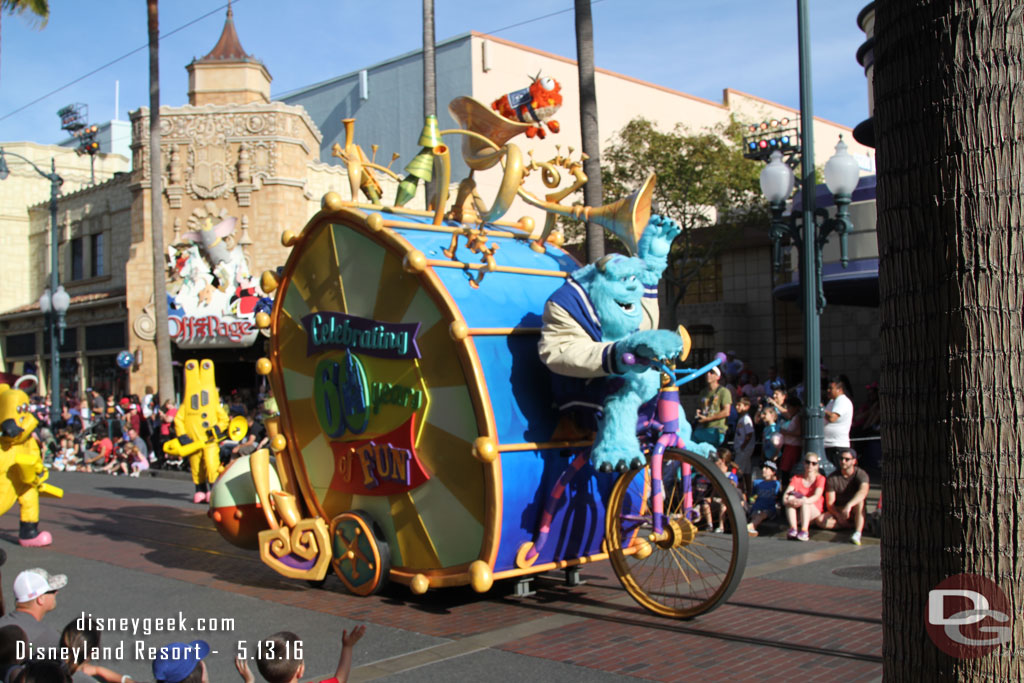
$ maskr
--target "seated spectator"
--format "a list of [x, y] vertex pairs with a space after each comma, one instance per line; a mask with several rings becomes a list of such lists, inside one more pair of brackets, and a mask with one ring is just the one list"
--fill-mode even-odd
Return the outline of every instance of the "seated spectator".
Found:
[[814, 521], [817, 526], [827, 529], [839, 528], [846, 529], [853, 529], [850, 540], [854, 545], [860, 545], [865, 522], [865, 502], [870, 488], [869, 475], [857, 465], [857, 454], [851, 447], [840, 451], [840, 468], [827, 479], [824, 497], [825, 509]]
[[75, 471], [81, 462], [80, 453], [80, 444], [67, 430], [58, 432], [57, 436], [58, 442], [58, 448], [53, 461], [53, 467], [58, 470]]
[[749, 521], [747, 526], [749, 535], [758, 536], [757, 528], [764, 520], [772, 519], [778, 512], [778, 496], [781, 490], [781, 485], [777, 478], [777, 464], [769, 459], [762, 467], [762, 479], [755, 480], [753, 488], [754, 496], [753, 503], [748, 513]]
[[106, 435], [101, 438], [97, 439], [91, 444], [83, 455], [83, 465], [86, 471], [96, 472], [101, 471], [113, 458], [114, 443], [112, 439]]
[[139, 477], [141, 472], [148, 470], [150, 465], [149, 459], [145, 457], [137, 447], [132, 444], [128, 444], [125, 449], [128, 460], [128, 465], [131, 470], [130, 476], [135, 477]]
[[111, 456], [101, 470], [109, 474], [128, 474], [128, 457], [125, 450], [126, 443], [121, 437], [115, 436], [113, 440], [113, 448]]
[[18, 658], [19, 647], [24, 648], [27, 643], [27, 637], [24, 631], [19, 625], [9, 624], [0, 628], [0, 680], [7, 681], [9, 672], [22, 661]]
[[[715, 493], [714, 487], [702, 477], [698, 476], [694, 483], [694, 506], [698, 507], [698, 491], [701, 491], [699, 506], [701, 517], [699, 524], [702, 520], [713, 533], [723, 533], [726, 507], [723, 498]], [[727, 447], [719, 447], [717, 452], [711, 458], [713, 463], [727, 477], [734, 487], [739, 488], [739, 480], [738, 473], [732, 465], [732, 453]]]
[[140, 435], [138, 430], [134, 428], [129, 428], [127, 434], [127, 443], [133, 444], [147, 461], [149, 460], [149, 449], [144, 439]]
[[210, 647], [205, 641], [196, 640], [188, 644], [176, 642], [158, 649], [158, 655], [152, 664], [152, 670], [156, 683], [209, 683], [208, 674], [204, 659], [210, 652]]
[[[271, 657], [257, 657], [257, 667], [262, 677], [269, 683], [299, 683], [305, 671], [305, 667], [301, 650], [301, 642], [296, 634], [284, 631], [270, 636], [266, 641], [274, 644], [273, 647], [265, 647], [262, 652], [267, 654], [274, 653]], [[365, 632], [365, 626], [359, 625], [350, 631], [344, 630], [342, 636], [342, 646], [337, 667], [334, 676], [320, 683], [346, 683], [350, 672], [355, 644], [361, 639]], [[246, 659], [238, 658], [235, 663], [242, 680], [246, 683], [253, 683], [254, 679]]]
[[70, 675], [73, 683], [90, 683], [97, 680], [107, 683], [127, 683], [132, 680], [129, 676], [116, 673], [108, 668], [92, 664], [88, 655], [100, 648], [100, 632], [93, 630], [81, 630], [77, 628], [76, 621], [71, 621], [64, 629], [61, 635], [61, 647], [66, 648], [67, 658], [64, 662], [65, 668]]
[[792, 477], [783, 495], [783, 503], [789, 524], [787, 538], [802, 541], [809, 541], [809, 523], [822, 513], [826, 478], [819, 473], [820, 461], [819, 455], [809, 451], [804, 458], [804, 472]]
[[247, 421], [247, 433], [241, 442], [228, 441], [222, 442], [220, 454], [222, 464], [226, 465], [231, 461], [241, 456], [250, 455], [257, 450], [265, 447], [269, 440], [266, 431], [263, 426], [255, 417], [255, 413], [247, 413], [246, 417]]

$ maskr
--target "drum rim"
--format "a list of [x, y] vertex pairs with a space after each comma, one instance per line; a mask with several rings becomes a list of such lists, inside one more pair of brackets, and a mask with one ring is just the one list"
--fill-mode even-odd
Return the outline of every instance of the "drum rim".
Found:
[[[402, 259], [416, 248], [407, 240], [386, 226], [374, 231], [368, 224], [369, 212], [362, 207], [346, 206], [336, 210], [324, 209], [312, 217], [292, 244], [279, 282], [271, 316], [270, 357], [272, 369], [269, 375], [276, 394], [284, 397], [283, 368], [277, 334], [277, 323], [285, 298], [284, 294], [302, 260], [298, 255], [303, 252], [303, 246], [333, 224], [352, 229]], [[483, 536], [478, 559], [493, 568], [496, 560], [501, 538], [501, 521], [503, 509], [503, 495], [501, 457], [482, 462], [485, 488]], [[468, 378], [467, 384], [480, 436], [497, 440], [497, 429], [480, 359], [471, 336], [453, 340], [463, 369]], [[431, 579], [431, 586], [468, 584], [470, 561], [456, 566], [423, 570], [411, 567], [391, 567], [391, 579], [408, 584], [418, 572]], [[429, 266], [418, 274], [422, 286], [451, 325], [465, 324], [462, 314], [433, 268]], [[289, 454], [284, 460], [289, 471], [291, 488], [297, 486], [299, 490], [289, 492], [301, 495], [311, 513], [326, 521], [330, 522], [319, 500], [315, 495], [303, 459]], [[281, 402], [282, 425], [281, 430], [290, 445], [296, 443], [287, 400]]]

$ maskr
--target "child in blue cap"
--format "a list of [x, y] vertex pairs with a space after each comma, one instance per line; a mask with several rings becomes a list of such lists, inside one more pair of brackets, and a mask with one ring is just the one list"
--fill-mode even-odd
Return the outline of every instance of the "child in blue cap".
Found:
[[188, 644], [177, 642], [159, 648], [158, 653], [152, 664], [153, 673], [157, 683], [209, 683], [207, 671], [205, 664], [202, 660], [210, 653], [210, 647], [205, 641], [195, 640]]

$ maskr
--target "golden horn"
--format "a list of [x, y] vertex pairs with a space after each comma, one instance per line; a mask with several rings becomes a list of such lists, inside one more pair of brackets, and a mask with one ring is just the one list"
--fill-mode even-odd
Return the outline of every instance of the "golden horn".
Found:
[[433, 198], [434, 206], [433, 226], [441, 226], [449, 194], [450, 174], [449, 148], [443, 144], [439, 144], [432, 149], [435, 181]]
[[345, 159], [350, 183], [351, 201], [358, 201], [358, 196], [361, 182], [362, 170], [362, 161], [356, 149], [354, 138], [354, 132], [355, 118], [347, 118], [342, 120], [345, 132], [345, 143], [344, 150], [346, 157]]
[[462, 143], [462, 154], [465, 162], [472, 170], [484, 170], [493, 166], [499, 162], [501, 156], [498, 150], [513, 137], [526, 131], [530, 125], [507, 119], [475, 99], [463, 96], [454, 99], [449, 105], [449, 111], [462, 129], [475, 133], [491, 141], [493, 146], [479, 137], [465, 136]]
[[249, 456], [250, 472], [257, 495], [270, 529], [277, 529], [279, 524], [271, 506], [269, 479], [269, 451], [261, 448]]
[[[631, 255], [637, 255], [638, 243], [650, 219], [653, 193], [656, 182], [656, 175], [652, 172], [644, 182], [641, 188], [626, 197], [611, 204], [596, 208], [581, 206], [568, 207], [552, 202], [542, 201], [526, 192], [518, 193], [527, 203], [554, 214], [580, 220], [596, 222], [623, 241]], [[554, 226], [554, 221], [549, 221], [537, 243], [544, 244]]]
[[503, 147], [501, 152], [505, 157], [504, 172], [498, 193], [490, 209], [481, 213], [481, 221], [486, 222], [492, 222], [498, 220], [507, 212], [515, 198], [523, 180], [524, 167], [521, 150], [516, 145], [510, 144]]

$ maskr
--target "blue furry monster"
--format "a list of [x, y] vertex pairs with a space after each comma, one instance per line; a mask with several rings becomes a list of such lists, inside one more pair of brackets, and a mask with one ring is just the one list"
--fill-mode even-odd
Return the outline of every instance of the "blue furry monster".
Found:
[[[636, 434], [640, 408], [657, 395], [660, 373], [643, 365], [628, 365], [623, 362], [624, 353], [645, 358], [667, 359], [679, 355], [683, 343], [678, 333], [658, 329], [657, 285], [666, 267], [671, 243], [681, 229], [675, 221], [661, 216], [652, 216], [638, 245], [638, 258], [613, 254], [573, 272], [566, 283], [546, 301], [539, 350], [541, 359], [553, 373], [553, 392], [558, 408], [587, 430], [598, 429], [591, 455], [591, 464], [603, 471], [641, 466], [644, 460]], [[692, 429], [685, 419], [680, 419], [680, 442], [685, 448], [700, 451], [689, 439]]]

